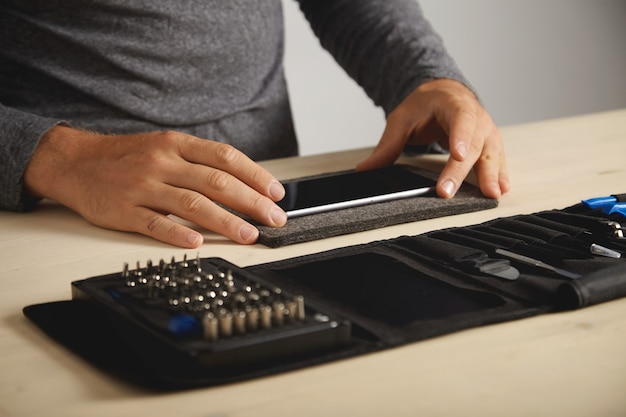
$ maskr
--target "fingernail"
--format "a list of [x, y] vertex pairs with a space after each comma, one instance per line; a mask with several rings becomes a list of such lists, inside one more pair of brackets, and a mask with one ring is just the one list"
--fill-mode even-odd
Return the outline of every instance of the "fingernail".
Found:
[[454, 196], [455, 186], [454, 182], [450, 180], [447, 180], [442, 183], [442, 188], [448, 198]]
[[272, 182], [269, 189], [270, 195], [274, 201], [279, 201], [284, 197], [285, 193], [284, 187], [277, 181], [272, 181]]
[[502, 194], [502, 191], [498, 182], [495, 181], [490, 184], [491, 189], [494, 190], [494, 198], [500, 198]]
[[192, 232], [193, 233], [189, 233], [188, 238], [187, 237], [188, 242], [191, 246], [196, 247], [200, 246], [203, 242], [203, 238], [200, 234]]
[[462, 158], [465, 158], [467, 154], [468, 150], [466, 144], [463, 142], [462, 142], [457, 145], [457, 151]]
[[275, 225], [281, 226], [282, 225], [287, 221], [287, 217], [284, 211], [280, 209], [276, 208], [270, 212], [270, 217], [272, 221]]
[[245, 225], [240, 228], [240, 236], [242, 240], [247, 242], [249, 241], [256, 240], [256, 239], [258, 235], [258, 230], [255, 228], [249, 225]]
[[502, 180], [501, 181], [500, 188], [502, 193], [505, 193], [509, 191], [511, 187], [510, 181], [508, 179], [504, 179]]

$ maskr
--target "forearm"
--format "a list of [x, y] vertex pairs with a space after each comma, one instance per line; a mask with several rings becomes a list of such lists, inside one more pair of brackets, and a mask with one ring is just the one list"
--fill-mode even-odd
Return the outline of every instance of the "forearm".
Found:
[[24, 173], [41, 138], [50, 128], [61, 123], [57, 120], [41, 117], [36, 115], [19, 111], [0, 104], [0, 209], [19, 211], [25, 211], [31, 209], [39, 199], [26, 192], [23, 180]]
[[240, 243], [255, 243], [259, 231], [243, 219], [224, 208], [228, 207], [265, 225], [282, 226], [286, 220], [284, 212], [274, 203], [284, 196], [283, 186], [267, 171], [232, 146], [174, 131], [161, 131], [127, 135], [104, 135], [63, 126], [55, 126], [46, 133], [38, 145], [24, 175], [24, 184], [33, 195], [51, 199], [70, 208], [95, 225], [112, 229], [138, 232], [181, 247], [196, 247], [202, 243], [202, 234], [170, 218], [171, 214], [228, 237]]
[[328, 50], [351, 77], [359, 83], [376, 104], [382, 106], [387, 115], [418, 86], [427, 81], [439, 78], [450, 78], [469, 85], [453, 60], [447, 52], [441, 39], [422, 14], [421, 10], [415, 0], [298, 0], [304, 13], [324, 48]]

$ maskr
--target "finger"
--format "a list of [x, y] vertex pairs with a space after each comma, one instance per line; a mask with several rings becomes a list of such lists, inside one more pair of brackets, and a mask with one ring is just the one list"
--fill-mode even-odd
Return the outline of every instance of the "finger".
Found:
[[481, 154], [483, 148], [482, 143], [477, 143], [477, 141], [471, 143], [466, 159], [458, 160], [451, 155], [448, 159], [438, 178], [436, 189], [439, 196], [443, 198], [452, 198], [456, 193], [466, 177]]
[[436, 190], [438, 195], [443, 198], [453, 198], [471, 168], [471, 164], [469, 169], [466, 168], [467, 163], [457, 161], [451, 157], [450, 157], [440, 175], [437, 183]]
[[161, 198], [154, 208], [148, 209], [151, 213], [141, 222], [136, 230], [160, 240], [183, 246], [184, 241], [191, 239], [188, 228], [182, 229], [180, 224], [163, 215], [157, 214], [156, 211], [170, 213], [212, 231], [222, 235], [238, 243], [247, 244], [254, 243], [258, 237], [258, 230], [240, 217], [229, 212], [201, 194], [193, 191], [174, 187], [169, 187], [160, 193]]
[[511, 184], [510, 175], [508, 171], [508, 167], [506, 161], [505, 155], [503, 153], [502, 158], [502, 164], [499, 177], [499, 181], [500, 189], [502, 194], [508, 193], [511, 189]]
[[286, 214], [270, 199], [228, 173], [220, 170], [196, 164], [190, 164], [183, 170], [171, 174], [177, 187], [194, 190], [214, 201], [221, 203], [266, 225], [276, 227], [283, 226], [287, 220]]
[[510, 190], [510, 180], [504, 152], [500, 135], [497, 129], [485, 142], [483, 151], [479, 159], [475, 165], [475, 169], [481, 191], [486, 196], [493, 198], [499, 198], [503, 194]]
[[137, 219], [133, 227], [126, 229], [128, 230], [140, 233], [155, 239], [175, 246], [192, 249], [200, 246], [203, 242], [203, 236], [199, 233], [173, 220], [165, 215], [143, 207], [135, 208]]
[[181, 156], [187, 161], [216, 168], [232, 175], [259, 192], [275, 201], [281, 200], [284, 196], [285, 192], [283, 187], [272, 174], [253, 161], [243, 153], [230, 145], [196, 138], [187, 135], [181, 142]]
[[467, 158], [462, 161], [458, 161], [450, 157], [440, 175], [437, 186], [437, 191], [440, 196], [444, 198], [450, 198], [454, 196], [458, 190], [464, 179], [473, 167], [475, 167], [480, 189], [485, 196], [498, 199], [503, 191], [500, 180], [502, 174], [502, 184], [508, 183], [508, 175], [505, 164], [503, 152], [499, 135], [496, 131], [483, 142], [485, 143], [478, 144], [479, 140], [473, 143]]
[[448, 123], [444, 124], [449, 127], [449, 148], [451, 156], [458, 161], [463, 161], [467, 156], [470, 150], [470, 144], [475, 134], [478, 116], [473, 110], [469, 110], [468, 107], [462, 107], [453, 112]]

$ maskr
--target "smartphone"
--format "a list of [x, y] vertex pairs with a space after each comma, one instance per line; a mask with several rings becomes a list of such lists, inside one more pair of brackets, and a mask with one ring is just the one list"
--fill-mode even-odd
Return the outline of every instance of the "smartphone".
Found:
[[286, 193], [284, 198], [278, 204], [286, 213], [289, 218], [313, 214], [374, 203], [422, 195], [434, 190], [436, 182], [417, 173], [408, 165], [397, 164], [378, 169], [365, 171], [351, 171], [335, 173], [320, 177], [283, 182]]

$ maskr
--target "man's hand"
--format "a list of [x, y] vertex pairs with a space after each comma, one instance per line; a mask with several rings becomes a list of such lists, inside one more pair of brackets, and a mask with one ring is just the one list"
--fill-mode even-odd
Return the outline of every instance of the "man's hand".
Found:
[[270, 173], [231, 146], [176, 132], [160, 132], [120, 136], [106, 136], [78, 130], [63, 126], [53, 128], [42, 138], [25, 172], [24, 179], [27, 189], [35, 195], [52, 199], [76, 211], [93, 224], [111, 229], [138, 232], [180, 247], [193, 248], [200, 246], [204, 240], [201, 234], [171, 219], [168, 215], [172, 214], [223, 235], [238, 243], [251, 244], [258, 239], [258, 230], [247, 222], [216, 204], [218, 202], [269, 226], [283, 226], [287, 215], [274, 203], [284, 197], [284, 188]]
[[424, 145], [437, 141], [450, 150], [450, 157], [440, 175], [437, 185], [437, 194], [444, 198], [452, 198], [473, 166], [474, 167], [482, 194], [492, 198], [498, 198], [510, 189], [510, 185], [501, 136], [489, 115], [470, 90], [459, 82], [446, 79], [439, 79], [422, 84], [401, 103], [389, 116], [381, 140], [372, 154], [358, 165], [357, 169], [372, 169], [393, 163], [401, 154], [406, 144]]

